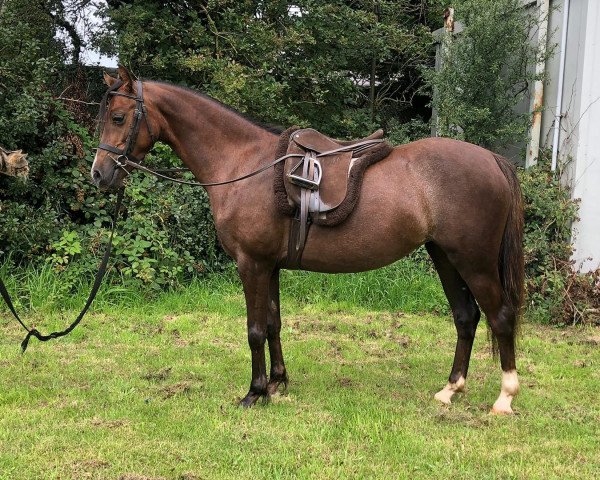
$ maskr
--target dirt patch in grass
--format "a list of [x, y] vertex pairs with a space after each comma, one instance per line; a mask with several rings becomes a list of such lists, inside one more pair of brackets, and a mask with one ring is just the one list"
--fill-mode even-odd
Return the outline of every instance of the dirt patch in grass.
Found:
[[594, 336], [589, 336], [583, 340], [582, 339], [581, 344], [597, 346], [598, 345], [600, 345], [600, 335], [592, 335]]
[[99, 472], [111, 466], [110, 463], [106, 461], [97, 459], [90, 459], [76, 462], [72, 465], [71, 470], [72, 478], [76, 478], [81, 480], [86, 479], [91, 479], [106, 478], [104, 474]]
[[461, 410], [451, 407], [440, 406], [441, 410], [434, 418], [436, 423], [452, 425], [460, 425], [467, 426], [471, 428], [481, 428], [488, 427], [494, 419], [488, 412], [488, 408], [469, 407], [465, 405], [465, 409]]
[[130, 424], [130, 420], [122, 419], [111, 420], [101, 419], [95, 416], [91, 421], [91, 425], [98, 427], [113, 428], [117, 428], [125, 426]]
[[150, 372], [144, 375], [143, 376], [144, 379], [151, 381], [157, 381], [157, 382], [166, 380], [170, 375], [172, 370], [172, 367], [164, 367], [154, 372]]
[[344, 387], [351, 387], [354, 385], [354, 381], [351, 378], [347, 377], [342, 377], [337, 379], [339, 386]]
[[166, 386], [160, 389], [160, 394], [163, 399], [168, 399], [180, 394], [186, 395], [192, 392], [192, 386], [190, 382], [180, 382], [178, 383]]
[[151, 477], [143, 475], [132, 473], [134, 474], [128, 474], [120, 475], [119, 480], [166, 480], [166, 478], [164, 477]]
[[191, 473], [184, 473], [178, 477], [178, 480], [202, 480], [201, 477]]

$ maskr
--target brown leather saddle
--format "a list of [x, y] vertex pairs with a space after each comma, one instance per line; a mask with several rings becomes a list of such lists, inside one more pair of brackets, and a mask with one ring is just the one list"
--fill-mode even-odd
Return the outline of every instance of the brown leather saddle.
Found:
[[293, 154], [276, 171], [275, 193], [279, 209], [283, 213], [294, 217], [291, 223], [286, 266], [290, 268], [299, 268], [302, 254], [310, 225], [334, 226], [340, 224], [349, 216], [357, 202], [364, 173], [367, 167], [386, 157], [393, 149], [383, 138], [383, 130], [378, 130], [366, 138], [350, 141], [342, 141], [330, 138], [311, 128], [303, 129], [294, 128], [286, 130], [281, 138], [280, 153], [287, 142], [286, 154]]

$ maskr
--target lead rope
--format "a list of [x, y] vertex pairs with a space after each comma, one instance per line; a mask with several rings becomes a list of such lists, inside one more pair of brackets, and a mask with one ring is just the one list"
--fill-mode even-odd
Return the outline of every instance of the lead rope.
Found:
[[11, 298], [2, 279], [0, 277], [0, 294], [8, 306], [10, 311], [23, 328], [28, 332], [21, 344], [22, 353], [25, 353], [32, 336], [43, 342], [64, 336], [70, 333], [80, 322], [91, 305], [100, 287], [105, 274], [112, 247], [113, 237], [123, 199], [124, 192], [124, 188], [120, 188], [118, 192], [113, 215], [110, 235], [99, 269], [97, 273], [91, 290], [85, 305], [77, 317], [70, 326], [63, 330], [58, 332], [53, 332], [47, 335], [42, 335], [37, 329], [33, 328], [29, 329], [20, 318], [16, 311]]

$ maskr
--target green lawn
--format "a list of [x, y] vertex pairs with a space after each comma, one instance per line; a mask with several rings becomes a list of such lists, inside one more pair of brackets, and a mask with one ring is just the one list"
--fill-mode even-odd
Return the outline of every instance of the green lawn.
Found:
[[[290, 299], [289, 289], [298, 279], [292, 274], [283, 280], [289, 291], [284, 297], [282, 341], [291, 382], [287, 393], [246, 411], [237, 407], [235, 402], [246, 393], [250, 378], [250, 358], [246, 340], [243, 300], [239, 286], [229, 283], [198, 285], [149, 300], [135, 298], [134, 292], [113, 292], [113, 300], [103, 299], [70, 337], [42, 345], [34, 339], [25, 355], [18, 353], [22, 331], [3, 313], [0, 328], [0, 479], [141, 479], [286, 478], [440, 478], [491, 479], [502, 478], [600, 478], [600, 331], [591, 327], [562, 329], [525, 324], [518, 356], [522, 393], [514, 402], [516, 416], [496, 417], [487, 414], [500, 389], [500, 369], [489, 353], [485, 325], [479, 329], [465, 395], [457, 395], [451, 408], [436, 404], [432, 395], [445, 384], [452, 359], [455, 335], [450, 316], [421, 313], [408, 299], [406, 314], [390, 308], [371, 310], [331, 300], [328, 294], [309, 302]], [[45, 332], [68, 323], [76, 312], [33, 307], [26, 316]], [[438, 302], [441, 293], [429, 280], [417, 287]]]

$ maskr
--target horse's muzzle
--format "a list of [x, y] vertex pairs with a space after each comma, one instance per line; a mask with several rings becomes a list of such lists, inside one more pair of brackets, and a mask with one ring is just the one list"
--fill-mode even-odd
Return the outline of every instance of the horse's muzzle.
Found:
[[90, 173], [92, 181], [100, 190], [114, 190], [120, 187], [122, 183], [124, 175], [120, 175], [121, 169], [115, 166], [111, 168], [110, 167], [103, 169], [93, 166]]

